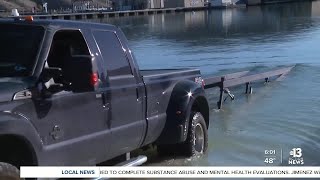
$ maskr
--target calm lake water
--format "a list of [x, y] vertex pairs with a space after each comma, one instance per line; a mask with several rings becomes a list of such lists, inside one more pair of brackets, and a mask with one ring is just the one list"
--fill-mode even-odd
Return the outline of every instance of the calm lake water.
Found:
[[123, 29], [129, 40], [132, 48], [142, 69], [155, 68], [178, 68], [182, 67], [199, 68], [204, 76], [217, 75], [246, 70], [261, 72], [274, 68], [292, 65], [296, 65], [292, 72], [282, 82], [273, 82], [267, 85], [260, 83], [254, 84], [254, 90], [251, 96], [244, 95], [245, 87], [241, 86], [230, 89], [236, 96], [236, 101], [227, 100], [222, 110], [218, 111], [216, 105], [218, 98], [218, 91], [214, 89], [207, 91], [211, 106], [211, 113], [209, 133], [209, 147], [206, 155], [189, 159], [178, 157], [159, 158], [150, 152], [148, 165], [200, 165], [204, 166], [239, 165], [265, 165], [265, 150], [276, 150], [276, 157], [274, 165], [288, 165], [289, 151], [294, 148], [301, 148], [305, 165], [320, 165], [319, 149], [320, 145], [320, 2], [314, 1], [253, 7], [236, 9], [204, 11], [170, 14], [130, 17], [96, 20], [100, 22], [118, 25]]

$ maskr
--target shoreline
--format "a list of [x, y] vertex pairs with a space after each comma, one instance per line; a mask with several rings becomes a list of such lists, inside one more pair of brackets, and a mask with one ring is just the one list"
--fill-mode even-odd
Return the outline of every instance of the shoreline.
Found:
[[[90, 12], [68, 13], [62, 13], [42, 14], [33, 14], [32, 16], [37, 19], [55, 19], [76, 20], [86, 19], [107, 18], [121, 17], [134, 16], [150, 15], [159, 14], [171, 14], [183, 12], [202, 11], [202, 10], [217, 9], [239, 8], [246, 8], [246, 4], [241, 4], [237, 5], [232, 5], [209, 7], [187, 7], [189, 8], [183, 7], [172, 8], [152, 9], [137, 10], [121, 11], [111, 11], [105, 12], [99, 11], [101, 12], [94, 11]], [[11, 17], [13, 16], [9, 16], [7, 15], [11, 13], [8, 13], [4, 14], [0, 14], [0, 18]], [[30, 15], [28, 14], [22, 14], [21, 17], [24, 17]]]
[[[19, 16], [23, 17], [31, 15], [36, 19], [53, 19], [76, 20], [89, 19], [110, 18], [118, 17], [139, 16], [147, 15], [162, 14], [171, 14], [183, 12], [187, 12], [207, 10], [221, 9], [242, 8], [246, 8], [249, 6], [261, 6], [274, 4], [287, 3], [300, 2], [296, 0], [281, 0], [266, 2], [265, 0], [262, 4], [262, 0], [248, 0], [247, 4], [226, 4], [219, 6], [212, 6], [190, 7], [164, 8], [158, 9], [147, 9], [139, 10], [117, 11], [96, 11], [84, 12], [62, 13], [38, 14], [22, 14]], [[0, 18], [12, 17], [9, 12], [0, 13]], [[254, 3], [252, 4], [248, 1], [255, 1], [255, 2], [259, 1], [259, 3]], [[311, 2], [315, 0], [306, 0]]]

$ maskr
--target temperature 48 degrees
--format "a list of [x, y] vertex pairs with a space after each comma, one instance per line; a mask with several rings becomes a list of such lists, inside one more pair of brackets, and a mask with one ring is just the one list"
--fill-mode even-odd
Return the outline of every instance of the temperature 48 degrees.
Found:
[[277, 158], [265, 158], [264, 163], [269, 164], [273, 164], [276, 159]]

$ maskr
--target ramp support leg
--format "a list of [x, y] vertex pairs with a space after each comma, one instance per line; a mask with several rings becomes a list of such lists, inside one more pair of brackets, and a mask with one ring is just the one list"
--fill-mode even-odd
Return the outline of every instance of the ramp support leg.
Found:
[[250, 87], [250, 82], [247, 82], [246, 85], [246, 92], [244, 93], [248, 94], [252, 94], [253, 90], [251, 86]]
[[250, 82], [247, 82], [246, 85], [246, 92], [244, 93], [248, 94], [249, 90], [249, 88]]
[[220, 95], [218, 103], [217, 101], [218, 109], [220, 109], [222, 108], [223, 100], [224, 90], [220, 88]]
[[221, 109], [222, 107], [223, 102], [224, 88], [224, 82], [225, 78], [223, 77], [221, 77], [220, 91], [220, 95], [219, 100], [217, 103], [218, 109]]

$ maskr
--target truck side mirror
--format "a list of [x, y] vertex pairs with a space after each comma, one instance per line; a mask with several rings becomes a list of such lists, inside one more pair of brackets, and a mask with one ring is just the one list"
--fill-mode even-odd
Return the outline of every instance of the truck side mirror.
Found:
[[55, 67], [45, 67], [42, 72], [41, 79], [45, 86], [47, 86], [46, 93], [45, 91], [46, 96], [50, 96], [50, 95], [61, 91], [65, 89], [66, 88], [62, 85], [64, 84], [54, 83], [53, 83], [48, 82], [52, 79], [57, 79], [61, 78], [63, 73], [61, 68]]
[[74, 92], [85, 92], [94, 91], [94, 86], [95, 86], [92, 82], [93, 69], [92, 62], [92, 57], [90, 56], [73, 56], [70, 64], [71, 68], [67, 68], [70, 70], [71, 86], [71, 90]]
[[57, 67], [45, 67], [43, 70], [42, 74], [42, 78], [43, 82], [47, 82], [52, 78], [58, 78], [62, 77], [62, 69]]

